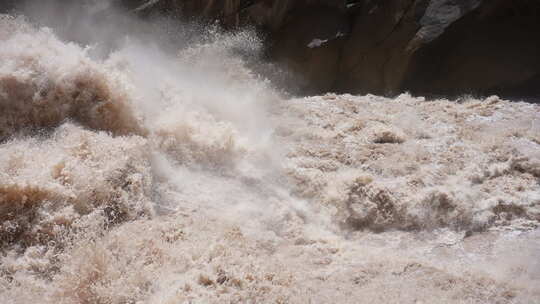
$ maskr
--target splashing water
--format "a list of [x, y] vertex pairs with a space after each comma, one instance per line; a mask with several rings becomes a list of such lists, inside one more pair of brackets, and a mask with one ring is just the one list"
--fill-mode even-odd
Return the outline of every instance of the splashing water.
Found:
[[52, 29], [32, 25], [22, 17], [0, 16], [0, 303], [262, 303], [359, 303], [533, 303], [540, 298], [540, 132], [540, 108], [536, 105], [505, 101], [498, 98], [429, 101], [404, 94], [394, 99], [372, 96], [330, 95], [287, 100], [251, 68], [263, 46], [253, 31], [224, 34], [214, 29], [180, 47], [163, 47], [145, 35], [122, 36], [109, 46], [85, 47], [59, 39]]

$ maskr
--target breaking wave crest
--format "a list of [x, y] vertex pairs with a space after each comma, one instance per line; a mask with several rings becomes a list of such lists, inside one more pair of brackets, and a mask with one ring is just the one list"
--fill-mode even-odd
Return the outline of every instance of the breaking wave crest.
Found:
[[87, 56], [85, 50], [74, 44], [66, 44], [60, 41], [47, 29], [33, 30], [20, 19], [15, 19], [4, 15], [0, 24], [4, 30], [0, 59], [3, 63], [0, 78], [0, 140], [25, 129], [52, 128], [69, 119], [96, 130], [105, 130], [118, 134], [144, 133], [140, 124], [129, 105], [129, 97], [122, 83], [106, 68], [90, 60]]
[[171, 54], [141, 38], [131, 37], [104, 57], [91, 56], [92, 49], [60, 40], [51, 29], [33, 26], [22, 17], [0, 16], [0, 303], [62, 303], [295, 302], [366, 302], [389, 303], [422, 301], [427, 302], [528, 303], [540, 295], [540, 265], [533, 263], [540, 251], [540, 108], [534, 105], [505, 101], [498, 98], [428, 101], [405, 94], [393, 99], [374, 96], [329, 95], [287, 100], [251, 69], [263, 45], [250, 30], [226, 35], [212, 28], [206, 37]]

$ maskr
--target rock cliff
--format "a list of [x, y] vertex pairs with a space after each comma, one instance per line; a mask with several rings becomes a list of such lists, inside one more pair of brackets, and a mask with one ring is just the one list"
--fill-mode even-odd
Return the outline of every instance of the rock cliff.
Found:
[[405, 91], [415, 94], [456, 96], [464, 94], [486, 95], [493, 94], [516, 98], [540, 98], [540, 0], [393, 0], [221, 0], [115, 0], [121, 5], [142, 16], [165, 14], [179, 18], [213, 22], [217, 20], [227, 29], [255, 24], [268, 40], [268, 59], [279, 64], [294, 75], [294, 86], [303, 94], [323, 93], [327, 91], [392, 95]]

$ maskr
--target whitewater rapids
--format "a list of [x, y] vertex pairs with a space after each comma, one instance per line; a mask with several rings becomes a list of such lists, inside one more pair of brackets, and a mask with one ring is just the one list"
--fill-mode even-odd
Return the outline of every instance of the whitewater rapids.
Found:
[[31, 25], [24, 18], [2, 15], [0, 25], [0, 303], [540, 303], [540, 105], [507, 101], [494, 96], [485, 99], [429, 100], [404, 94], [393, 99], [375, 96], [328, 95], [288, 100], [249, 68], [244, 53], [259, 52], [260, 41], [247, 31], [232, 34], [212, 33], [210, 38], [170, 54], [137, 38], [128, 39], [104, 58], [92, 56], [92, 48], [59, 39], [52, 29]]

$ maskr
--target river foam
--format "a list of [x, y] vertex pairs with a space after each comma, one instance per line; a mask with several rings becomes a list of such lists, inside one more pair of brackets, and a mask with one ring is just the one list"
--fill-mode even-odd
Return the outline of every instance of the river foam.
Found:
[[286, 98], [250, 68], [263, 46], [253, 31], [224, 34], [215, 29], [206, 32], [205, 37], [170, 53], [140, 37], [122, 38], [107, 55], [93, 56], [91, 48], [58, 38], [53, 29], [33, 25], [23, 18], [3, 15], [0, 19], [0, 290], [1, 303], [267, 303], [360, 303], [534, 303], [540, 296], [540, 231], [540, 106], [503, 100], [495, 96], [485, 99], [429, 100], [404, 94], [394, 98], [329, 94], [306, 98]]

